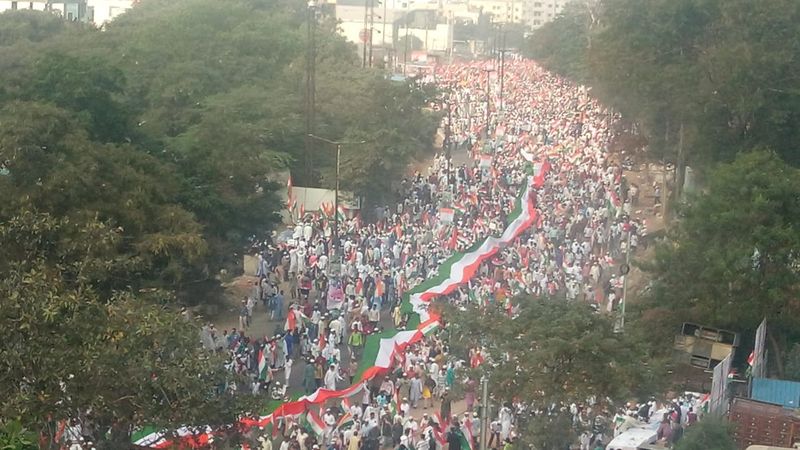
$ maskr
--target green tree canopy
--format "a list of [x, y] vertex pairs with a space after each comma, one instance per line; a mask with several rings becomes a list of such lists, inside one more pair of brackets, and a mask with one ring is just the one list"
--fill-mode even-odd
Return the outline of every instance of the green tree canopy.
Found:
[[[595, 94], [636, 124], [649, 142], [649, 150], [655, 158], [692, 165], [698, 169], [711, 168], [716, 161], [732, 161], [738, 153], [757, 147], [769, 147], [793, 165], [800, 164], [794, 145], [797, 139], [800, 104], [797, 51], [800, 45], [800, 4], [791, 0], [780, 0], [753, 11], [752, 4], [744, 0], [607, 0], [602, 2], [586, 0], [568, 6], [561, 17], [535, 31], [529, 41], [528, 52], [549, 68], [592, 86]], [[685, 151], [678, 150], [681, 140]]]
[[648, 398], [660, 387], [661, 367], [640, 338], [631, 333], [614, 333], [614, 317], [600, 314], [587, 304], [525, 297], [513, 301], [520, 306], [518, 314], [511, 318], [503, 311], [491, 307], [484, 311], [470, 307], [465, 310], [445, 307], [453, 353], [467, 359], [467, 349], [481, 348], [489, 360], [478, 368], [478, 375], [488, 375], [490, 395], [499, 402], [517, 400], [529, 404], [534, 411], [550, 411], [550, 414], [541, 414], [517, 426], [524, 443], [538, 449], [559, 449], [574, 442], [576, 437], [570, 414], [562, 408], [574, 404], [585, 404], [593, 398], [600, 406], [593, 408], [596, 414], [613, 405], [608, 402], [624, 402], [633, 397]]
[[769, 321], [768, 339], [772, 345], [771, 360], [782, 361], [787, 338], [797, 337], [800, 314], [797, 292], [800, 280], [797, 267], [797, 256], [800, 249], [800, 230], [797, 225], [800, 214], [800, 172], [784, 163], [776, 154], [764, 150], [741, 155], [733, 163], [721, 166], [709, 179], [708, 193], [697, 196], [682, 212], [680, 221], [665, 243], [657, 247], [655, 261], [647, 266], [653, 278], [652, 302], [644, 306], [656, 308], [650, 315], [658, 318], [652, 322], [653, 329], [660, 324], [674, 332], [676, 323], [687, 320], [742, 332], [753, 331], [765, 316]]
[[731, 424], [725, 420], [713, 417], [707, 417], [688, 428], [683, 438], [675, 446], [675, 450], [735, 450], [738, 448], [733, 438]]
[[519, 398], [540, 406], [561, 403], [585, 402], [589, 397], [623, 399], [630, 395], [651, 395], [655, 386], [656, 366], [648, 361], [647, 350], [630, 334], [614, 333], [614, 318], [598, 313], [587, 304], [535, 298], [519, 298], [520, 312], [512, 319], [502, 312], [491, 309], [482, 313], [471, 308], [466, 311], [452, 311], [453, 316], [448, 315], [448, 331], [459, 337], [457, 347], [484, 347], [493, 362], [484, 366], [491, 377], [492, 391], [496, 397], [506, 399]]
[[174, 311], [154, 304], [151, 294], [134, 295], [122, 291], [107, 296], [93, 288], [89, 274], [104, 270], [112, 263], [104, 259], [108, 248], [118, 246], [122, 235], [114, 227], [98, 221], [74, 222], [35, 212], [22, 211], [0, 224], [0, 245], [3, 263], [0, 296], [7, 300], [0, 304], [0, 329], [7, 343], [0, 350], [0, 394], [5, 399], [0, 407], [0, 417], [20, 419], [23, 424], [52, 438], [55, 434], [55, 424], [47, 419], [83, 418], [87, 413], [103, 438], [105, 429], [113, 429], [111, 439], [127, 444], [131, 427], [145, 424], [172, 428], [187, 424], [220, 425], [233, 422], [240, 412], [252, 409], [239, 398], [222, 394], [215, 389], [234, 378], [224, 369], [222, 357], [206, 353], [199, 345], [199, 328]]
[[[222, 268], [239, 267], [242, 253], [253, 239], [265, 236], [275, 226], [282, 203], [276, 193], [290, 171], [296, 185], [334, 187], [334, 151], [316, 142], [307, 151], [304, 113], [307, 5], [280, 0], [246, 0], [225, 3], [212, 0], [152, 0], [139, 5], [107, 25], [105, 32], [61, 23], [46, 13], [9, 14], [16, 22], [0, 15], [0, 36], [11, 36], [0, 43], [2, 118], [0, 158], [8, 163], [11, 176], [1, 186], [5, 197], [14, 197], [7, 211], [14, 211], [24, 201], [58, 217], [97, 217], [123, 229], [123, 243], [110, 258], [128, 258], [129, 266], [137, 266], [135, 276], [117, 276], [113, 285], [176, 287], [182, 293], [196, 282], [206, 282]], [[334, 20], [321, 15], [315, 28], [317, 47], [317, 134], [335, 141], [358, 137], [369, 145], [343, 149], [342, 189], [352, 190], [374, 204], [386, 201], [395, 191], [391, 181], [403, 175], [409, 162], [429, 148], [437, 117], [423, 108], [431, 96], [406, 83], [394, 84], [377, 71], [361, 69], [353, 47], [337, 34]]]

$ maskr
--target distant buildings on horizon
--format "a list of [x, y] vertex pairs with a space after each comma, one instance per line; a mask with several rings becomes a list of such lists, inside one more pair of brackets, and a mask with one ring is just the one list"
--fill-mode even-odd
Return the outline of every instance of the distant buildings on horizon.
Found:
[[362, 49], [370, 34], [373, 47], [395, 54], [388, 57], [398, 58], [398, 54], [405, 52], [405, 36], [409, 36], [417, 46], [414, 50], [436, 53], [450, 53], [454, 45], [468, 46], [473, 53], [479, 53], [478, 46], [483, 46], [483, 51], [490, 46], [487, 42], [459, 42], [460, 36], [454, 36], [455, 24], [476, 24], [489, 20], [494, 24], [520, 24], [531, 30], [535, 29], [556, 18], [570, 0], [325, 0], [326, 9], [335, 11], [335, 16], [339, 23], [339, 31], [348, 41], [356, 43]]
[[5, 0], [0, 0], [0, 13], [13, 10], [27, 10], [50, 11], [61, 16], [67, 20], [91, 23], [99, 27], [103, 25], [134, 6], [140, 0], [21, 0], [17, 1]]

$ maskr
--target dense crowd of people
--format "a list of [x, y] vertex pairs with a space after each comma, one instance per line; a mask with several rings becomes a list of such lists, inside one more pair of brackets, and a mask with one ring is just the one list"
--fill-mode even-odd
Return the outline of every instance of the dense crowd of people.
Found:
[[[333, 236], [331, 217], [309, 214], [299, 220], [288, 240], [266, 244], [258, 254], [257, 281], [241, 304], [239, 328], [221, 333], [209, 324], [202, 332], [203, 345], [210, 350], [229, 352], [231, 370], [251, 377], [250, 386], [230, 384], [221, 390], [277, 393], [279, 399], [295, 388], [310, 394], [319, 388], [336, 389], [353, 383], [357, 374], [359, 357], [367, 336], [388, 325], [402, 329], [409, 318], [400, 306], [403, 293], [436, 274], [444, 259], [506, 229], [518, 195], [531, 181], [531, 175], [547, 166], [549, 171], [535, 197], [538, 222], [498, 254], [481, 265], [475, 277], [448, 297], [454, 304], [501, 307], [512, 313], [519, 295], [547, 296], [564, 301], [582, 301], [610, 311], [619, 306], [622, 280], [610, 271], [629, 248], [637, 248], [645, 228], [629, 215], [639, 196], [626, 185], [621, 166], [611, 160], [607, 151], [616, 117], [591, 98], [586, 90], [554, 76], [525, 59], [507, 60], [502, 94], [496, 72], [489, 71], [492, 61], [438, 67], [434, 78], [446, 93], [434, 107], [448, 111], [442, 125], [445, 137], [444, 150], [435, 157], [430, 168], [401, 181], [399, 203], [379, 208], [376, 221], [368, 224], [356, 217], [341, 220], [338, 236]], [[460, 437], [476, 437], [479, 427], [473, 425], [476, 381], [457, 379], [458, 361], [448, 353], [448, 344], [432, 336], [411, 348], [395, 372], [370, 382], [359, 405], [333, 405], [320, 412], [326, 432], [311, 437], [300, 423], [281, 423], [282, 449], [345, 448], [461, 448]], [[518, 404], [501, 407], [489, 430], [491, 449], [512, 446]], [[247, 329], [258, 304], [278, 324], [273, 335], [249, 337]], [[464, 398], [467, 412], [453, 417], [452, 403]], [[292, 370], [302, 371], [302, 386], [291, 386]], [[269, 436], [261, 436], [262, 449], [272, 447]], [[354, 425], [344, 428], [336, 425], [348, 416]], [[413, 410], [430, 410], [420, 418]], [[592, 435], [592, 445], [605, 437]], [[451, 394], [458, 384], [459, 399]], [[452, 157], [465, 152], [470, 158]], [[434, 412], [434, 400], [441, 406]]]

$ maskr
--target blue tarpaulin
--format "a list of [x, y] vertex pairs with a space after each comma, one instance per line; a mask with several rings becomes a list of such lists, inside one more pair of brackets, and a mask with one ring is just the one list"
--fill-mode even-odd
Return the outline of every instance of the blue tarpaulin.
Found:
[[787, 408], [796, 409], [800, 408], [800, 382], [761, 378], [756, 378], [752, 380], [752, 399], [764, 402], [776, 404], [783, 406]]

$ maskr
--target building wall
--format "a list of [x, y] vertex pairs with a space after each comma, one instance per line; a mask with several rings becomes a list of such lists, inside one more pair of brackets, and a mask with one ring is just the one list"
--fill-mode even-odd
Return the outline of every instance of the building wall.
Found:
[[136, 0], [88, 0], [88, 7], [93, 9], [93, 18], [92, 22], [99, 26], [101, 26], [131, 8], [136, 2]]
[[530, 27], [535, 29], [550, 21], [554, 20], [557, 15], [560, 14], [564, 7], [570, 0], [527, 0], [526, 16], [524, 22]]
[[[14, 1], [2, 0], [0, 3], [0, 13], [3, 12], [13, 10], [37, 10], [41, 11], [45, 10], [47, 2], [45, 0], [25, 1]], [[58, 9], [63, 11], [63, 5], [53, 5], [54, 9]]]
[[[81, 21], [91, 22], [98, 26], [101, 26], [131, 8], [139, 0], [75, 0], [64, 2], [54, 0], [51, 4], [51, 11], [63, 17]], [[22, 0], [18, 1], [4, 0], [0, 0], [0, 13], [12, 10], [32, 10], [45, 11], [49, 0]]]
[[[432, 18], [427, 29], [425, 29], [425, 13], [432, 17], [439, 8], [429, 3], [421, 3], [414, 5], [390, 1], [385, 11], [382, 6], [375, 6], [374, 11], [372, 42], [374, 47], [381, 46], [391, 47], [396, 40], [404, 37], [406, 33], [405, 20], [406, 13], [413, 18], [409, 27], [408, 34], [418, 38], [424, 45], [427, 41], [427, 50], [436, 51], [448, 51], [452, 38], [452, 22], [439, 16], [439, 23], [434, 23]], [[341, 1], [336, 3], [336, 17], [339, 22], [338, 27], [340, 33], [345, 39], [358, 45], [361, 52], [363, 44], [360, 38], [360, 34], [364, 28], [364, 13], [365, 9], [363, 5], [344, 5]], [[401, 8], [391, 8], [396, 5], [405, 7]]]

